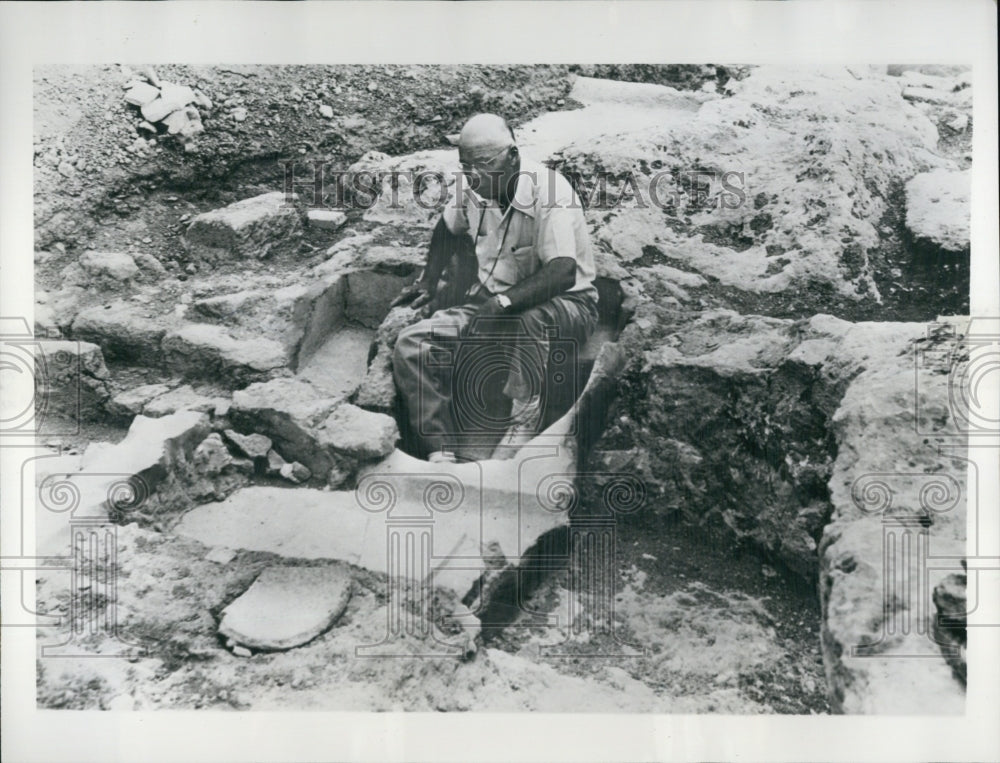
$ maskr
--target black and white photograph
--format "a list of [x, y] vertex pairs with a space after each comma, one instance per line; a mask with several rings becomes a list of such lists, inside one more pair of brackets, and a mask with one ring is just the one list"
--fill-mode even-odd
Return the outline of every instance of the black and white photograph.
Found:
[[[807, 723], [838, 715], [909, 722], [912, 735], [981, 717], [996, 652], [998, 361], [996, 187], [983, 197], [973, 178], [996, 177], [996, 157], [977, 148], [996, 136], [996, 74], [976, 65], [997, 50], [901, 56], [860, 48], [837, 60], [721, 55], [719, 46], [625, 56], [567, 45], [560, 56], [438, 56], [423, 49], [454, 35], [491, 35], [471, 20], [430, 34], [403, 56], [295, 56], [272, 37], [259, 55], [137, 54], [137, 47], [19, 63], [20, 112], [30, 114], [17, 147], [21, 220], [16, 245], [4, 242], [6, 294], [19, 293], [0, 308], [3, 386], [3, 678], [11, 680], [10, 638], [18, 638], [19, 699], [4, 690], [3, 706], [76, 728], [76, 719], [221, 718], [220, 723], [344, 713], [452, 719], [609, 718], [779, 719]], [[275, 759], [435, 759], [434, 748], [354, 742], [353, 752], [273, 753]], [[742, 752], [699, 737], [700, 747], [654, 745], [633, 759], [728, 759]], [[238, 759], [224, 745], [177, 753], [166, 743], [119, 759]], [[852, 759], [910, 758], [918, 744], [854, 754]], [[983, 727], [981, 741], [963, 759], [990, 759], [1000, 740]], [[534, 23], [523, 3], [474, 3], [484, 11], [518, 9], [517, 25]], [[495, 742], [465, 758], [514, 759]], [[24, 739], [10, 760], [48, 759]], [[325, 17], [347, 20], [349, 3], [322, 3]], [[928, 759], [948, 759], [947, 746], [927, 748]], [[4, 195], [4, 219], [20, 214]]]

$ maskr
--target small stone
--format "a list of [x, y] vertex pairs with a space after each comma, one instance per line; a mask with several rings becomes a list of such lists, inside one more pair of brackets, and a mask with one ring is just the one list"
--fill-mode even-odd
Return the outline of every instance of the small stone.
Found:
[[335, 210], [312, 209], [307, 212], [307, 219], [310, 226], [321, 229], [336, 230], [343, 226], [347, 219], [346, 215], [342, 212]]
[[324, 118], [329, 119], [333, 119], [334, 113], [332, 107], [326, 104], [319, 105], [319, 112]]
[[[222, 565], [226, 565], [236, 557], [236, 551], [230, 548], [222, 546], [214, 546], [206, 555], [204, 560]], [[230, 648], [235, 644], [231, 643], [229, 644]]]
[[202, 474], [209, 476], [220, 474], [233, 460], [218, 433], [212, 433], [199, 444], [193, 454], [193, 462], [196, 469]]
[[235, 656], [248, 658], [252, 656], [252, 654], [250, 650], [244, 647], [237, 645], [232, 648], [232, 651]]
[[247, 108], [239, 107], [234, 109], [231, 113], [232, 119], [237, 122], [242, 122], [246, 120], [248, 115]]
[[267, 475], [272, 476], [277, 475], [282, 476], [282, 468], [289, 465], [281, 455], [271, 448], [267, 455]]
[[155, 100], [160, 94], [159, 89], [147, 83], [135, 81], [123, 96], [125, 101], [131, 105], [141, 107]]
[[59, 173], [66, 177], [70, 177], [75, 173], [75, 169], [71, 163], [67, 161], [64, 161], [59, 164], [58, 169]]
[[161, 121], [173, 112], [183, 109], [195, 99], [194, 92], [191, 88], [164, 81], [158, 98], [142, 106], [143, 117], [148, 121], [153, 122]]
[[138, 123], [138, 129], [151, 133], [156, 133], [157, 129], [154, 125], [147, 121], [144, 120]]
[[195, 97], [194, 99], [194, 103], [206, 109], [212, 109], [213, 104], [210, 98], [199, 90], [195, 89], [194, 92]]
[[310, 470], [306, 467], [298, 462], [283, 464], [279, 470], [280, 476], [296, 484], [300, 484], [309, 480], [311, 476]]
[[178, 134], [186, 127], [189, 120], [187, 114], [183, 109], [173, 112], [163, 119], [163, 123], [167, 128], [168, 134]]
[[762, 565], [761, 571], [764, 577], [771, 578], [776, 577], [777, 573], [774, 569], [766, 565]]
[[234, 444], [239, 451], [249, 458], [258, 459], [262, 459], [267, 458], [272, 448], [272, 443], [271, 439], [264, 435], [255, 433], [248, 435], [241, 434], [231, 429], [225, 429], [224, 433], [227, 439]]
[[734, 673], [730, 672], [723, 672], [715, 677], [714, 683], [718, 685], [725, 685], [733, 683], [736, 677]]
[[947, 122], [947, 126], [955, 132], [963, 132], [967, 129], [969, 122], [969, 117], [965, 114], [959, 114], [953, 119]]
[[197, 273], [197, 268], [194, 262], [188, 263], [186, 267], [185, 266], [185, 271], [189, 274], [193, 274]]
[[131, 255], [119, 252], [104, 252], [89, 250], [80, 255], [80, 266], [91, 276], [104, 276], [120, 281], [126, 281], [136, 277], [139, 273], [139, 269]]
[[75, 166], [77, 170], [81, 171], [85, 169], [87, 165], [86, 160], [82, 158], [80, 158], [75, 162]]

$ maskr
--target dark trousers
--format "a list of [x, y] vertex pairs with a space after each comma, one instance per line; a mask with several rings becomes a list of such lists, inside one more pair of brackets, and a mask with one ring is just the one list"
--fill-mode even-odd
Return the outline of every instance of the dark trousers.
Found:
[[[400, 331], [393, 357], [394, 378], [407, 408], [412, 431], [417, 436], [424, 454], [439, 450], [450, 450], [462, 455], [468, 444], [495, 438], [509, 422], [496, 415], [493, 394], [501, 382], [503, 395], [522, 408], [545, 391], [543, 387], [551, 382], [549, 371], [553, 362], [564, 366], [578, 356], [597, 323], [596, 300], [591, 296], [566, 293], [516, 315], [474, 320], [476, 304], [466, 304], [442, 310]], [[555, 383], [570, 383], [571, 379], [557, 379]]]

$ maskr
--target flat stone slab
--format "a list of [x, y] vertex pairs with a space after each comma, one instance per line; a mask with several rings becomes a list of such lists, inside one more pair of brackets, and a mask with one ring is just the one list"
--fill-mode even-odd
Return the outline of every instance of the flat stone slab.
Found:
[[329, 567], [272, 567], [264, 570], [245, 593], [224, 608], [218, 633], [239, 645], [259, 650], [286, 650], [307, 643], [331, 627], [344, 612], [351, 594], [351, 577], [344, 568]]
[[[173, 531], [211, 546], [272, 552], [286, 557], [341, 560], [376, 572], [426, 582], [464, 597], [484, 573], [499, 566], [513, 569], [544, 533], [569, 523], [569, 510], [549, 499], [572, 480], [572, 462], [563, 448], [541, 448], [515, 460], [460, 464], [429, 464], [398, 451], [362, 474], [356, 491], [333, 491], [255, 486], [238, 490], [223, 501], [200, 506], [186, 513]], [[391, 537], [404, 545], [411, 536], [423, 550], [394, 558], [389, 551]]]
[[367, 361], [369, 348], [376, 333], [372, 329], [350, 326], [334, 331], [324, 343], [314, 352], [298, 370], [297, 376], [311, 383], [330, 397], [345, 399], [356, 390], [367, 372]]
[[220, 402], [225, 402], [227, 398], [217, 397], [209, 397], [198, 393], [189, 385], [183, 385], [157, 396], [146, 403], [142, 411], [144, 415], [153, 418], [169, 415], [181, 410], [187, 410], [201, 412], [212, 412]]

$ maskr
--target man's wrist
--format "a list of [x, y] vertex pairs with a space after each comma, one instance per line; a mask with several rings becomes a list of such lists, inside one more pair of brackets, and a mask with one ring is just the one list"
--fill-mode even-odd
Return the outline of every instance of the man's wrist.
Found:
[[501, 293], [494, 295], [494, 299], [496, 300], [500, 307], [503, 311], [507, 311], [512, 307], [512, 302], [510, 298], [506, 295]]

